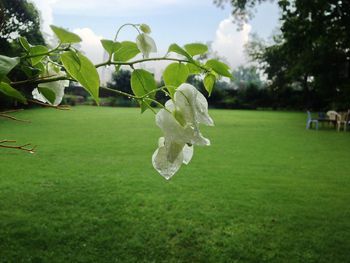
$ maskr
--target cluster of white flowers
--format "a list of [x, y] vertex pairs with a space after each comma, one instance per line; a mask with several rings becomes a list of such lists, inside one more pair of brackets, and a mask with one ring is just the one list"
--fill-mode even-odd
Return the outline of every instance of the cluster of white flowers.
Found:
[[194, 145], [210, 145], [210, 141], [202, 136], [199, 129], [199, 124], [204, 124], [212, 127], [214, 124], [208, 113], [208, 103], [204, 96], [193, 86], [189, 84], [181, 84], [176, 91], [173, 100], [168, 100], [165, 105], [165, 109], [161, 109], [156, 115], [156, 123], [164, 133], [164, 137], [160, 137], [158, 146], [152, 157], [152, 163], [154, 167], [162, 176], [168, 180], [177, 172], [183, 163], [188, 164], [192, 158]]
[[[39, 101], [52, 105], [56, 106], [60, 104], [62, 100], [64, 95], [64, 91], [65, 87], [69, 86], [69, 81], [67, 80], [59, 80], [59, 81], [44, 83], [39, 84], [38, 87], [33, 90], [32, 93], [33, 98]], [[54, 77], [67, 76], [64, 72], [59, 70], [56, 66], [50, 64], [48, 67], [46, 72], [39, 77], [45, 77], [56, 76]], [[54, 95], [54, 101], [49, 98], [47, 98], [48, 94], [47, 92], [45, 95], [45, 90], [46, 90], [53, 95]]]

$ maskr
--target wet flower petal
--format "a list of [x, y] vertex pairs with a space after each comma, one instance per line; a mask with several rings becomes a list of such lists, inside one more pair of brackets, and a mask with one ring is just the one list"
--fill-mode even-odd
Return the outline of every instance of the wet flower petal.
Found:
[[[152, 162], [153, 166], [165, 179], [169, 180], [180, 168], [183, 162], [183, 155], [182, 151], [180, 151], [176, 158], [172, 161], [169, 160], [168, 155], [167, 148], [164, 143], [164, 141], [163, 141], [163, 145], [158, 148], [154, 153], [152, 157]], [[162, 136], [159, 141], [161, 142], [164, 138]]]
[[193, 156], [193, 153], [194, 149], [193, 145], [189, 146], [186, 143], [185, 146], [183, 148], [183, 163], [187, 165], [191, 160]]
[[184, 127], [180, 125], [171, 113], [166, 110], [162, 109], [156, 114], [156, 123], [164, 133], [164, 136], [167, 140], [185, 144], [186, 143], [191, 143], [193, 136], [193, 129], [189, 126]]
[[201, 123], [209, 126], [213, 126], [215, 124], [211, 118], [208, 113], [208, 104], [206, 98], [193, 86], [189, 84], [185, 83], [178, 87], [175, 93], [175, 103], [178, 108], [182, 111], [187, 122], [189, 122], [195, 125], [198, 123]]
[[148, 34], [142, 33], [137, 36], [136, 43], [139, 50], [143, 53], [144, 57], [145, 58], [149, 58], [149, 54], [153, 52], [157, 52], [157, 48], [154, 40]]
[[[42, 102], [51, 104], [55, 106], [56, 106], [60, 104], [62, 100], [64, 95], [64, 91], [65, 87], [69, 85], [69, 81], [67, 80], [61, 80], [59, 81], [51, 82], [39, 84], [38, 87], [43, 88], [45, 88], [51, 91], [55, 94], [55, 99], [53, 103], [50, 102], [49, 99], [44, 96], [44, 94], [40, 93], [39, 89], [35, 88], [32, 92], [33, 98]], [[46, 74], [41, 75], [42, 77], [49, 76], [65, 76], [65, 72], [59, 71], [57, 72], [55, 68], [53, 66], [49, 66], [48, 70]]]

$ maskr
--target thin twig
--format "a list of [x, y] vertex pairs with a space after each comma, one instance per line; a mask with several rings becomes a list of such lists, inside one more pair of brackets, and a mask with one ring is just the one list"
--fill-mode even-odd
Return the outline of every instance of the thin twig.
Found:
[[13, 109], [15, 110], [10, 110], [1, 112], [1, 113], [6, 114], [16, 112], [22, 111], [25, 109]]
[[15, 121], [24, 122], [30, 123], [30, 122], [29, 120], [25, 120], [19, 119], [10, 115], [6, 114], [5, 114], [2, 112], [0, 112], [0, 117], [10, 119]]
[[123, 28], [126, 26], [131, 26], [135, 28], [138, 32], [140, 35], [141, 33], [137, 27], [138, 24], [127, 23], [125, 24], [120, 27], [119, 28], [117, 31], [116, 35], [115, 36], [114, 41], [116, 41], [121, 30]]
[[[143, 62], [152, 61], [173, 61], [187, 63], [192, 63], [193, 65], [193, 62], [189, 61], [189, 60], [173, 58], [163, 57], [158, 57], [156, 58], [151, 58], [143, 59], [127, 62], [120, 61], [116, 61], [112, 62], [113, 61], [108, 61], [98, 64], [95, 65], [96, 68], [103, 66], [114, 65], [124, 65], [133, 66], [134, 64], [138, 64]], [[199, 67], [206, 70], [205, 68], [198, 65], [197, 66]]]
[[[154, 99], [148, 98], [144, 98], [144, 100], [148, 100], [154, 103], [160, 107], [161, 108], [165, 110], [171, 114], [173, 113], [162, 104], [156, 100]], [[155, 111], [152, 112], [156, 113]]]
[[39, 105], [51, 108], [54, 108], [60, 110], [70, 110], [70, 107], [67, 105], [56, 105], [58, 106], [48, 104], [46, 103], [41, 102], [36, 100], [28, 99], [28, 101]]
[[[172, 61], [186, 63], [190, 63], [194, 64], [194, 63], [188, 60], [182, 59], [163, 57], [157, 57], [159, 58], [154, 58], [142, 59], [128, 62], [118, 61], [108, 61], [98, 64], [95, 65], [96, 69], [97, 68], [104, 66], [113, 65], [127, 65], [131, 67], [133, 67], [135, 63], [136, 64], [149, 61]], [[66, 76], [61, 76], [57, 77], [46, 77], [38, 78], [27, 80], [12, 82], [10, 84], [11, 86], [15, 86], [29, 83], [33, 84], [37, 84], [51, 82], [62, 80], [66, 80], [77, 81], [74, 79], [72, 79]], [[207, 69], [204, 67], [196, 64], [196, 66], [207, 72]]]
[[[44, 56], [45, 56], [49, 55], [57, 50], [58, 50], [61, 45], [61, 43], [59, 43], [56, 47], [51, 50], [50, 50], [46, 52], [34, 54], [32, 55], [28, 54], [21, 57], [23, 59], [27, 59], [35, 57]], [[61, 50], [64, 51], [64, 49]]]
[[119, 90], [113, 89], [106, 87], [101, 87], [99, 88], [103, 89], [120, 94], [120, 95], [127, 96], [129, 98], [137, 99], [137, 100], [145, 98], [152, 94], [157, 92], [157, 91], [161, 90], [167, 94], [169, 94], [164, 90], [166, 87], [167, 86], [163, 86], [152, 90], [148, 92], [142, 96], [136, 96], [129, 93], [123, 92]]
[[0, 148], [16, 149], [19, 150], [25, 151], [30, 153], [34, 153], [35, 151], [36, 146], [31, 146], [33, 145], [29, 143], [21, 145], [7, 145], [5, 144], [12, 143], [16, 143], [16, 141], [14, 140], [1, 140], [0, 143]]
[[77, 81], [66, 76], [54, 77], [50, 76], [46, 76], [46, 77], [37, 78], [26, 80], [19, 81], [13, 82], [10, 83], [11, 86], [16, 86], [30, 83], [31, 84], [36, 84], [52, 82], [62, 80], [66, 80]]
[[114, 92], [121, 95], [128, 97], [128, 98], [139, 99], [138, 97], [133, 95], [129, 93], [124, 92], [119, 90], [113, 89], [106, 87], [101, 87], [99, 88], [104, 89], [109, 91]]
[[156, 100], [151, 98], [144, 98], [144, 100], [148, 100], [154, 103], [160, 107], [165, 109], [165, 106]]

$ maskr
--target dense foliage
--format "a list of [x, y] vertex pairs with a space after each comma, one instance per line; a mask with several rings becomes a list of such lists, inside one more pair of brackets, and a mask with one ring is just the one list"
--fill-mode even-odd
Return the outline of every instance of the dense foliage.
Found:
[[[248, 53], [261, 67], [268, 78], [270, 89], [275, 92], [276, 97], [280, 97], [287, 92], [298, 94], [298, 106], [302, 105], [306, 108], [334, 108], [345, 109], [350, 107], [350, 2], [329, 0], [315, 1], [291, 0], [279, 0], [278, 4], [281, 11], [281, 33], [274, 38], [274, 43], [270, 44], [262, 43], [253, 39], [248, 48]], [[246, 0], [230, 2], [234, 6], [233, 13], [239, 15], [251, 12], [253, 6], [264, 1]], [[219, 5], [226, 2], [218, 0]]]
[[40, 18], [38, 12], [32, 3], [25, 0], [0, 0], [0, 54], [5, 54], [9, 56], [15, 55], [18, 50], [19, 45], [14, 40], [20, 36], [26, 37], [30, 43], [35, 44], [44, 44], [45, 42], [42, 34], [40, 30]]

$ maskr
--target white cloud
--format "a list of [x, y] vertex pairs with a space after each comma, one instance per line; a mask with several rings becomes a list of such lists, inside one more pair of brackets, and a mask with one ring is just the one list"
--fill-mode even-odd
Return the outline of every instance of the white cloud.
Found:
[[[190, 8], [209, 5], [213, 5], [211, 0], [194, 0], [190, 1], [186, 0], [132, 0], [130, 1], [120, 0], [30, 0], [35, 3], [41, 14], [43, 32], [50, 38], [53, 34], [49, 26], [54, 23], [54, 13], [75, 14], [81, 14], [95, 16], [102, 16], [120, 14], [144, 14], [157, 11], [165, 8], [170, 10], [174, 7], [185, 7]], [[252, 27], [248, 24], [245, 24], [242, 31], [237, 31], [236, 26], [232, 22], [230, 17], [220, 22], [216, 31], [215, 38], [212, 44], [212, 48], [218, 55], [226, 58], [230, 65], [234, 68], [241, 64], [248, 62], [244, 55], [244, 44], [248, 41], [248, 37]], [[95, 63], [103, 62], [103, 49], [100, 43], [102, 36], [96, 35], [90, 28], [79, 28], [72, 30], [82, 37], [83, 41], [80, 45], [82, 51]], [[162, 71], [170, 62], [154, 62], [144, 63], [144, 67], [154, 70], [157, 78], [160, 78]], [[109, 70], [106, 70], [104, 75], [108, 75]]]
[[[82, 38], [82, 42], [77, 45], [78, 49], [80, 50], [95, 64], [103, 62], [104, 56], [104, 51], [100, 41], [103, 37], [96, 34], [89, 28], [77, 28], [71, 31], [77, 34]], [[49, 43], [53, 43], [52, 42], [53, 33], [49, 26], [54, 23], [53, 10], [55, 4], [63, 4], [69, 1], [62, 0], [31, 0], [36, 6], [40, 13], [41, 17], [41, 25], [42, 29]], [[101, 77], [102, 83], [109, 79], [110, 72], [101, 70], [99, 70], [99, 73], [102, 74]], [[82, 1], [70, 1], [69, 2], [73, 3], [73, 5], [77, 3], [83, 4]], [[97, 1], [90, 1], [85, 2], [99, 2]]]
[[190, 1], [184, 0], [133, 0], [129, 1], [121, 0], [46, 0], [32, 0], [33, 2], [42, 4], [43, 3], [52, 7], [58, 13], [75, 15], [74, 14], [80, 15], [82, 12], [88, 16], [98, 16], [100, 17], [114, 15], [123, 16], [123, 14], [127, 14], [128, 16], [137, 14], [138, 15], [153, 13], [161, 9], [166, 8], [170, 9], [173, 7], [185, 6], [189, 7], [200, 6], [211, 4], [210, 0], [205, 1], [201, 0], [194, 0]]
[[[101, 63], [106, 60], [105, 53], [100, 41], [103, 37], [96, 34], [89, 28], [78, 28], [73, 30], [73, 32], [81, 37], [82, 41], [76, 45], [80, 51], [81, 51], [95, 64]], [[101, 84], [105, 84], [106, 82], [110, 80], [112, 71], [111, 70], [112, 68], [108, 69], [104, 67], [98, 69], [99, 75], [100, 73]]]
[[241, 31], [237, 31], [237, 26], [232, 23], [232, 19], [228, 18], [220, 22], [216, 34], [215, 38], [212, 44], [212, 49], [220, 56], [226, 58], [227, 62], [230, 64], [233, 69], [240, 65], [247, 63], [247, 59], [244, 54], [244, 45], [248, 42], [249, 34], [251, 30], [251, 26], [246, 23]]
[[49, 25], [53, 24], [53, 12], [52, 5], [58, 0], [31, 0], [36, 6], [39, 12], [40, 12], [41, 20], [41, 28], [45, 35], [52, 36], [53, 33], [52, 32], [49, 26]]
[[73, 30], [74, 33], [80, 36], [82, 40], [83, 41], [79, 43], [79, 49], [85, 53], [88, 58], [94, 63], [101, 63], [103, 59], [103, 52], [104, 54], [103, 48], [100, 42], [100, 40], [104, 37], [96, 35], [90, 28], [78, 28]]

